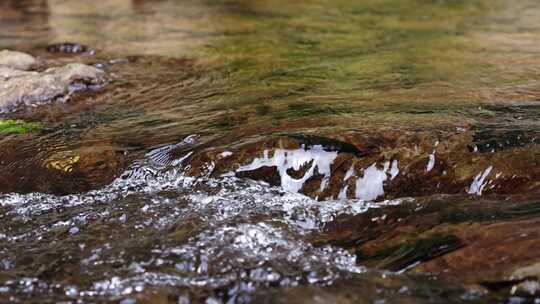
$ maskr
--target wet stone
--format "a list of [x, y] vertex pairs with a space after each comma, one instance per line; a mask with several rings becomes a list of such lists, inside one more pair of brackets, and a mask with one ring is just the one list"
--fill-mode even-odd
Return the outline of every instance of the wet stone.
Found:
[[264, 166], [254, 170], [242, 172], [238, 172], [235, 176], [242, 178], [247, 178], [255, 180], [263, 181], [271, 185], [281, 185], [280, 175], [278, 171], [275, 167]]
[[[72, 63], [59, 67], [51, 67], [42, 72], [28, 72], [24, 71], [34, 62], [27, 58], [24, 53], [17, 53], [17, 58], [10, 51], [0, 53], [0, 112], [4, 112], [12, 110], [20, 106], [35, 106], [51, 102], [57, 100], [67, 100], [72, 93], [95, 89], [105, 83], [105, 73], [101, 70], [85, 64], [77, 63]], [[14, 61], [21, 64], [13, 64]], [[6, 63], [2, 68], [2, 62]], [[24, 58], [19, 61], [18, 57]]]
[[92, 53], [95, 52], [88, 47], [88, 46], [82, 44], [76, 43], [67, 42], [63, 42], [61, 43], [57, 43], [49, 45], [46, 48], [47, 52], [54, 53], [75, 54], [88, 53]]
[[467, 194], [475, 196], [539, 191], [535, 176], [539, 175], [538, 167], [530, 167], [536, 161], [530, 157], [530, 151], [539, 149], [537, 145], [530, 145], [527, 150], [516, 148], [494, 153], [476, 153], [467, 149], [471, 139], [471, 132], [451, 136], [441, 143], [437, 140], [426, 138], [418, 138], [405, 134], [397, 138], [384, 134], [379, 135], [379, 145], [371, 149], [369, 153], [359, 154], [350, 149], [340, 150], [339, 146], [366, 147], [373, 145], [373, 138], [350, 138], [350, 144], [340, 140], [324, 139], [325, 144], [310, 137], [312, 141], [308, 146], [304, 135], [299, 139], [283, 136], [237, 146], [236, 151], [227, 153], [220, 150], [198, 151], [188, 160], [190, 164], [187, 171], [189, 175], [198, 176], [206, 174], [200, 169], [210, 166], [212, 176], [234, 173], [237, 177], [263, 181], [273, 186], [279, 186], [291, 192], [298, 192], [320, 200], [345, 199], [360, 199], [368, 201], [379, 201], [404, 197], [415, 197], [442, 193], [449, 194]]
[[[89, 148], [80, 148], [67, 151], [49, 152], [44, 154], [39, 148], [27, 144], [28, 138], [31, 138], [32, 134], [28, 134], [12, 138], [11, 140], [5, 139], [3, 145], [2, 161], [0, 161], [0, 170], [3, 174], [0, 178], [0, 192], [7, 192], [18, 191], [23, 193], [36, 191], [49, 193], [62, 194], [85, 191], [108, 184], [121, 174], [129, 162], [121, 151], [117, 150], [113, 147], [106, 145]], [[36, 161], [20, 161], [19, 158], [26, 159], [33, 155], [42, 155], [43, 159]], [[30, 172], [22, 176], [20, 172]]]
[[0, 67], [5, 67], [12, 68], [16, 70], [29, 70], [36, 66], [38, 63], [37, 59], [30, 55], [25, 53], [8, 50], [2, 50], [0, 53]]

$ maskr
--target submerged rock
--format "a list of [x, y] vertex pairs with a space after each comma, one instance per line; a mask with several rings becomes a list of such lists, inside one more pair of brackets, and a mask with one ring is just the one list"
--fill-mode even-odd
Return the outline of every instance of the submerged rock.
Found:
[[47, 46], [47, 51], [51, 53], [77, 54], [86, 53], [94, 53], [93, 49], [92, 51], [88, 46], [82, 44], [76, 43], [66, 42], [62, 42], [64, 43], [58, 43], [52, 44]]
[[469, 200], [465, 197], [453, 195], [418, 198], [393, 206], [377, 209], [372, 209], [357, 215], [345, 214], [339, 215], [326, 223], [323, 233], [313, 236], [313, 241], [320, 246], [328, 244], [337, 245], [356, 250], [357, 262], [366, 267], [418, 274], [436, 274], [454, 281], [472, 285], [481, 285], [493, 291], [509, 288], [517, 282], [539, 277], [539, 261], [537, 253], [540, 245], [538, 234], [539, 221], [530, 216], [538, 214], [538, 202], [534, 200], [521, 200], [516, 195], [502, 204], [500, 200]]
[[6, 111], [22, 105], [33, 106], [50, 102], [58, 98], [64, 98], [75, 92], [87, 90], [105, 83], [104, 71], [85, 64], [77, 63], [73, 63], [60, 67], [56, 67], [50, 68], [42, 72], [32, 71], [27, 71], [36, 61], [29, 55], [22, 53], [7, 51], [1, 51], [0, 56], [0, 111]]
[[253, 142], [235, 146], [232, 152], [218, 149], [210, 149], [195, 153], [189, 162], [187, 173], [194, 176], [209, 175], [217, 177], [223, 174], [263, 181], [273, 186], [279, 186], [291, 192], [297, 192], [321, 200], [344, 199], [357, 199], [372, 201], [439, 194], [466, 194], [477, 197], [484, 195], [524, 193], [533, 193], [539, 191], [536, 181], [539, 172], [536, 168], [537, 160], [530, 157], [530, 152], [540, 149], [537, 145], [531, 145], [526, 149], [510, 149], [496, 153], [483, 154], [472, 152], [467, 149], [472, 137], [470, 131], [442, 138], [431, 138], [426, 134], [384, 134], [369, 136], [359, 135], [332, 140], [317, 136], [277, 136], [264, 141]]
[[30, 55], [25, 53], [7, 50], [2, 50], [0, 53], [0, 68], [5, 67], [12, 68], [18, 70], [29, 70], [36, 66], [38, 62], [34, 57]]

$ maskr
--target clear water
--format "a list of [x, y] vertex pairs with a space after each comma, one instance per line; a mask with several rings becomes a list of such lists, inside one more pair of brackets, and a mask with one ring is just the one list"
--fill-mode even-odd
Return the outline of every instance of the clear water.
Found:
[[[104, 69], [111, 82], [98, 92], [75, 95], [70, 101], [2, 114], [1, 121], [18, 119], [37, 126], [28, 132], [8, 132], [0, 129], [0, 302], [154, 302], [193, 303], [296, 302], [437, 303], [534, 301], [538, 241], [539, 155], [540, 117], [539, 4], [534, 1], [327, 1], [166, 1], [105, 0], [96, 2], [47, 0], [7, 1], [0, 2], [0, 47], [30, 52], [51, 66], [81, 61]], [[82, 42], [96, 51], [93, 55], [48, 54], [46, 45], [57, 42]], [[518, 273], [534, 273], [525, 279]]]

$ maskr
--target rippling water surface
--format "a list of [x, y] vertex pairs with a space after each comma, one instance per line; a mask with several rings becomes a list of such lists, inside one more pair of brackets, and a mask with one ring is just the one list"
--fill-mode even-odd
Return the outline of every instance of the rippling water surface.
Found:
[[[535, 1], [449, 1], [411, 0], [367, 1], [227, 1], [107, 0], [102, 1], [10, 0], [0, 2], [0, 47], [28, 52], [50, 66], [80, 61], [104, 69], [110, 82], [98, 91], [75, 95], [65, 102], [0, 114], [0, 302], [241, 303], [249, 302], [282, 303], [526, 303], [540, 300], [540, 220], [538, 216], [540, 193], [540, 4]], [[83, 43], [96, 52], [77, 55], [47, 53], [47, 45], [60, 42]]]

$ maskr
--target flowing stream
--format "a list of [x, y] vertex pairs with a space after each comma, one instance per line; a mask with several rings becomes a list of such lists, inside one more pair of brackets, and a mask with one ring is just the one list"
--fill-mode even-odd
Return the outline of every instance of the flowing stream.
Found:
[[540, 5], [537, 1], [479, 0], [256, 1], [130, 0], [74, 1], [53, 0], [0, 1], [0, 48], [27, 52], [39, 60], [38, 71], [71, 63], [85, 63], [103, 71], [107, 81], [98, 87], [37, 106], [0, 111], [0, 303], [378, 303], [535, 303], [540, 300], [540, 74]]

